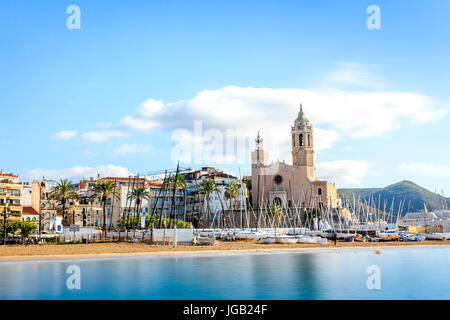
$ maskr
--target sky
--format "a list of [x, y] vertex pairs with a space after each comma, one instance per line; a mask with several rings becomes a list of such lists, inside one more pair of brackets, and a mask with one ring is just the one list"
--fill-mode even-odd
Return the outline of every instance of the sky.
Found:
[[[431, 190], [450, 195], [450, 150], [449, 146], [450, 76], [450, 25], [447, 21], [450, 8], [448, 0], [420, 1], [415, 0], [383, 1], [210, 1], [39, 1], [3, 0], [0, 4], [0, 104], [1, 111], [0, 169], [18, 174], [23, 182], [44, 177], [77, 179], [98, 175], [150, 174], [175, 167], [179, 159], [183, 168], [213, 166], [238, 175], [250, 174], [250, 152], [259, 129], [271, 160], [290, 161], [290, 130], [301, 103], [315, 130], [315, 159], [318, 178], [334, 181], [338, 187], [383, 187], [402, 180], [411, 180]], [[372, 4], [379, 8], [380, 29], [367, 28], [373, 13], [366, 11]], [[68, 10], [73, 4], [79, 8], [79, 21], [75, 11]]]

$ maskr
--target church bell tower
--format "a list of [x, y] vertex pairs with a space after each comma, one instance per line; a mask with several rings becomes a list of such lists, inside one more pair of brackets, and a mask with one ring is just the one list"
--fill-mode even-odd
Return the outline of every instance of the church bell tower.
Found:
[[306, 117], [303, 111], [302, 105], [300, 103], [300, 110], [298, 116], [294, 122], [294, 126], [291, 128], [292, 142], [292, 157], [294, 166], [305, 166], [311, 168], [314, 172], [314, 139], [313, 128], [309, 121]]

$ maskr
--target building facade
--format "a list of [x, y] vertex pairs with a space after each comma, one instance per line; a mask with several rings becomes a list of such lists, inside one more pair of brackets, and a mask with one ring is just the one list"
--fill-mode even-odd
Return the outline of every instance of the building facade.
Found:
[[5, 173], [2, 171], [0, 171], [0, 196], [1, 220], [1, 224], [3, 225], [4, 215], [5, 210], [7, 215], [7, 221], [12, 221], [21, 220], [22, 210], [22, 205], [21, 201], [22, 193], [22, 185], [19, 181], [19, 176], [9, 173]]
[[263, 148], [262, 139], [258, 132], [256, 140], [256, 150], [252, 151], [251, 155], [252, 163], [252, 203], [254, 207], [275, 203], [285, 207], [292, 207], [313, 208], [317, 207], [338, 209], [342, 205], [335, 186], [332, 182], [318, 180], [316, 177], [316, 170], [314, 164], [314, 131], [312, 125], [303, 112], [302, 104], [300, 110], [291, 129], [291, 139], [292, 165], [279, 161], [269, 164], [268, 159], [268, 154]]

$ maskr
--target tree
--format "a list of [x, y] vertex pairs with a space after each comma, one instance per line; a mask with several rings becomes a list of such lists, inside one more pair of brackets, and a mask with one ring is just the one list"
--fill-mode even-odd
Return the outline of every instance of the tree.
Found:
[[219, 190], [219, 188], [214, 179], [211, 178], [207, 180], [203, 180], [199, 187], [201, 191], [205, 194], [205, 199], [207, 203], [207, 214], [208, 222], [211, 213], [210, 210], [210, 198], [212, 193], [220, 191]]
[[116, 186], [115, 182], [106, 180], [99, 180], [95, 184], [90, 190], [94, 193], [90, 198], [90, 200], [98, 199], [102, 204], [103, 212], [103, 227], [104, 237], [106, 240], [106, 201], [113, 195], [119, 199], [120, 197], [118, 192], [116, 192]]
[[275, 223], [282, 219], [283, 214], [281, 206], [275, 203], [271, 203], [273, 204], [269, 205], [268, 209], [266, 212], [267, 217], [271, 219], [273, 224], [275, 225], [275, 234], [276, 232], [276, 226], [278, 225]]
[[[184, 203], [184, 222], [186, 219], [186, 206], [187, 188], [187, 184], [184, 176], [178, 173], [178, 174], [170, 176], [168, 180], [167, 178], [166, 185], [166, 187], [171, 191], [174, 187], [176, 191], [178, 191], [177, 190], [182, 192], [183, 193]], [[172, 204], [175, 208], [175, 213], [176, 211], [176, 201]], [[170, 215], [169, 220], [169, 225], [172, 219], [172, 215]], [[173, 218], [176, 219], [176, 217]]]
[[[147, 200], [149, 204], [151, 200], [151, 195], [150, 193], [145, 187], [141, 186], [137, 186], [135, 187], [134, 187], [130, 194], [128, 196], [128, 200], [132, 201], [133, 200], [135, 201], [137, 212], [137, 219], [136, 224], [139, 225], [140, 223], [140, 212], [141, 208], [142, 200]], [[137, 228], [134, 228], [134, 232], [133, 237], [135, 237], [135, 229]], [[133, 225], [135, 225], [134, 222]]]
[[6, 225], [6, 233], [7, 235], [10, 234], [14, 237], [15, 233], [20, 229], [20, 222], [22, 221], [8, 221]]
[[249, 203], [252, 203], [252, 178], [250, 177], [246, 178], [243, 178], [242, 181], [246, 186], [246, 191], [248, 198]]
[[50, 199], [59, 201], [61, 203], [62, 207], [62, 213], [63, 219], [67, 224], [67, 219], [65, 216], [65, 205], [68, 200], [73, 199], [77, 199], [79, 198], [78, 194], [74, 191], [75, 187], [68, 179], [61, 179], [57, 184], [55, 188], [51, 191], [50, 195]]
[[[239, 186], [235, 183], [231, 181], [226, 186], [224, 195], [226, 199], [229, 199], [229, 209], [231, 215], [235, 206], [235, 203], [239, 196]], [[234, 205], [232, 205], [232, 200], [234, 203]]]
[[25, 238], [34, 233], [37, 228], [37, 226], [35, 223], [28, 221], [20, 221], [18, 227], [22, 236], [22, 243], [25, 243]]

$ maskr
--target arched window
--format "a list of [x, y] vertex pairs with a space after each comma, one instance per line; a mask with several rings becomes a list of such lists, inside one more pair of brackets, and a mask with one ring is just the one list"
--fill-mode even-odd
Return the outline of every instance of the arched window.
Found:
[[318, 195], [321, 196], [322, 194], [322, 189], [320, 186], [318, 189]]
[[282, 200], [278, 197], [275, 197], [273, 200], [273, 203], [279, 206], [283, 205], [282, 204]]
[[303, 146], [303, 134], [300, 134], [299, 137], [299, 146]]

